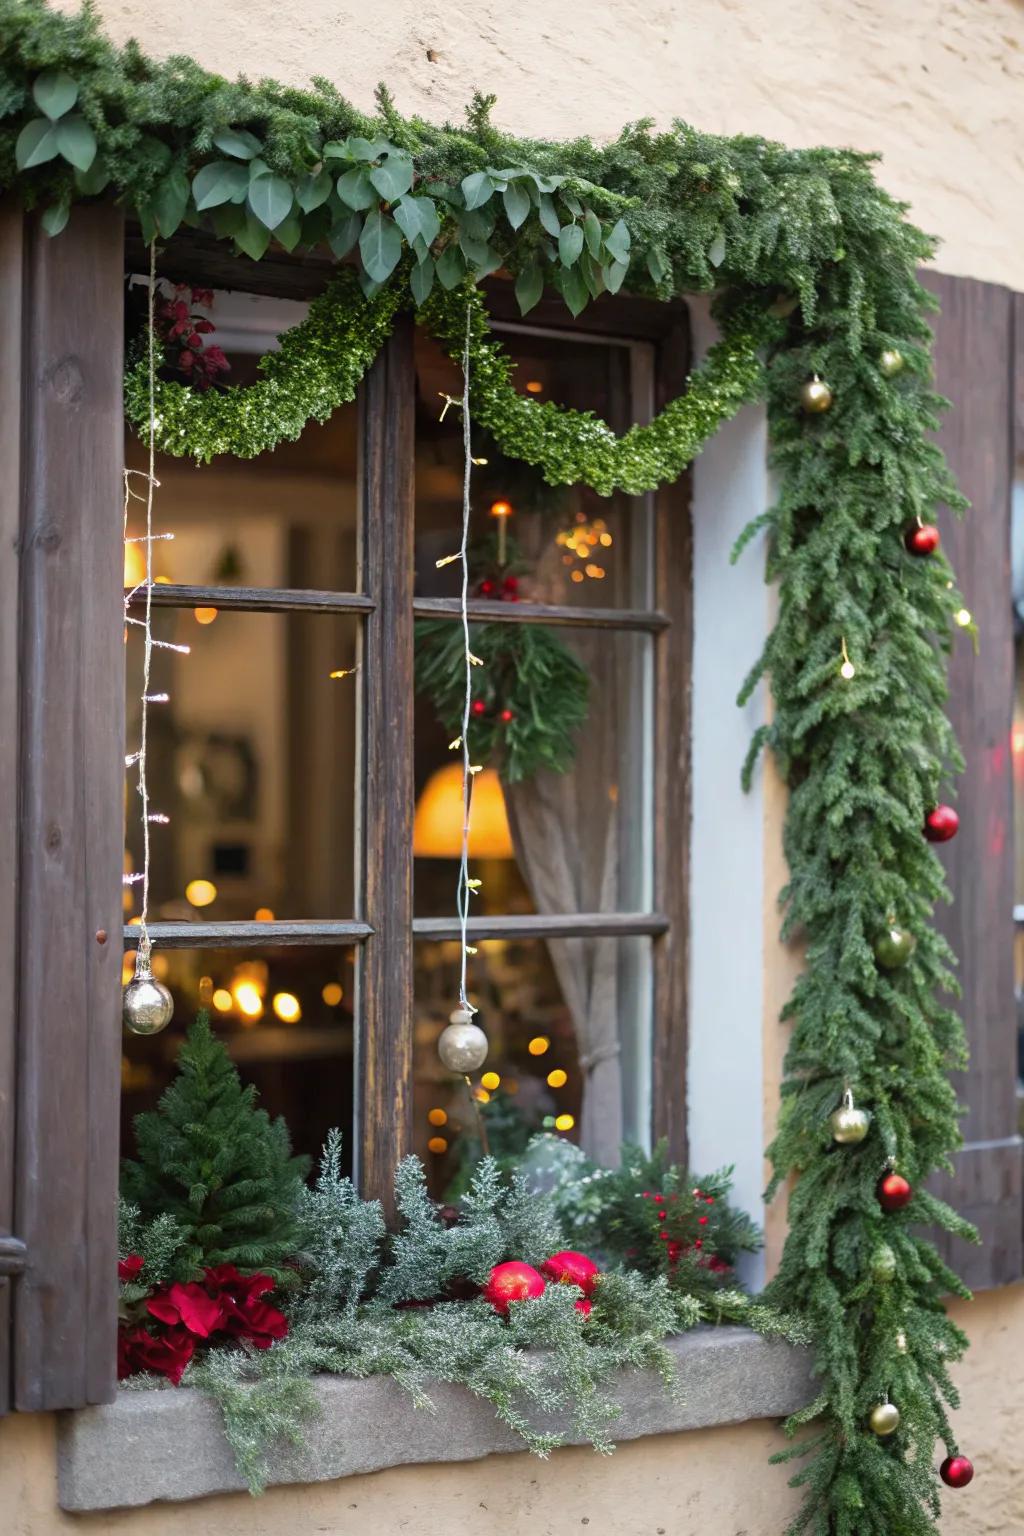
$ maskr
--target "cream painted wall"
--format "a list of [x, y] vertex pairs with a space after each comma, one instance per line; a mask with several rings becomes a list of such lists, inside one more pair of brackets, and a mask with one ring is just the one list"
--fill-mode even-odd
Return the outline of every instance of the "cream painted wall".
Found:
[[[1024, 11], [1019, 0], [815, 0], [658, 0], [626, 6], [613, 0], [472, 0], [385, 0], [369, 9], [359, 0], [211, 0], [191, 6], [154, 6], [146, 0], [97, 0], [113, 38], [137, 36], [152, 54], [188, 53], [225, 74], [271, 75], [294, 85], [324, 74], [360, 106], [370, 106], [377, 81], [389, 83], [401, 111], [457, 120], [475, 88], [498, 94], [496, 121], [512, 130], [544, 136], [610, 136], [624, 123], [647, 115], [666, 125], [676, 115], [714, 133], [756, 132], [796, 146], [847, 145], [883, 154], [882, 182], [912, 205], [917, 222], [942, 238], [941, 269], [1024, 288]], [[57, 0], [60, 9], [75, 10], [78, 0]]]
[[[15, 1416], [0, 1422], [0, 1528], [6, 1536], [283, 1536], [312, 1532], [325, 1536], [511, 1536], [561, 1536], [574, 1531], [599, 1536], [780, 1536], [796, 1503], [783, 1470], [765, 1464], [780, 1442], [776, 1426], [766, 1421], [625, 1443], [608, 1459], [585, 1448], [565, 1449], [544, 1463], [526, 1454], [496, 1456], [477, 1462], [427, 1467], [408, 1467], [309, 1487], [272, 1489], [257, 1502], [244, 1493], [110, 1514], [66, 1515], [56, 1507], [54, 1419], [44, 1416]], [[1020, 1455], [1019, 1361], [1024, 1355], [1024, 1286], [957, 1303], [955, 1313], [971, 1332], [975, 1346], [956, 1374], [965, 1400], [956, 1420], [963, 1447], [975, 1460], [978, 1476], [969, 1491], [945, 1494], [942, 1536], [1019, 1536], [1024, 1530], [1024, 1467]]]

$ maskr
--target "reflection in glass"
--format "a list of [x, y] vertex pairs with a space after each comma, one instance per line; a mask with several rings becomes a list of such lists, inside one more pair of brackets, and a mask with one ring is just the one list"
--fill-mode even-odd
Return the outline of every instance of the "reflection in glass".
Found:
[[[315, 1155], [331, 1126], [342, 1127], [348, 1161], [352, 1154], [354, 953], [350, 948], [274, 947], [227, 950], [153, 950], [153, 973], [170, 988], [176, 1004], [172, 1024], [160, 1035], [142, 1038], [125, 1033], [122, 1044], [122, 1153], [132, 1156], [134, 1115], [153, 1106], [173, 1077], [174, 1065], [185, 1031], [199, 1009], [205, 1008], [218, 1035], [224, 1040], [244, 1082], [256, 1086], [262, 1107], [275, 1117], [284, 1114], [296, 1151]], [[135, 956], [126, 954], [123, 973], [130, 980]]]

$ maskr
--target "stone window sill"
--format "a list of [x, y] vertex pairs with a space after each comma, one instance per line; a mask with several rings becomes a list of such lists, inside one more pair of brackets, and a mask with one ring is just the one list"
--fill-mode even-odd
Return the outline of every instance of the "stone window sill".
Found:
[[[58, 1435], [59, 1503], [65, 1510], [79, 1512], [141, 1506], [159, 1500], [181, 1501], [245, 1488], [221, 1429], [219, 1410], [212, 1400], [192, 1390], [122, 1392], [112, 1404], [61, 1414]], [[406, 1392], [389, 1378], [322, 1377], [315, 1386], [323, 1413], [309, 1425], [307, 1443], [301, 1448], [284, 1447], [272, 1457], [270, 1484], [307, 1484], [376, 1471], [401, 1464], [464, 1461], [523, 1449], [522, 1442], [496, 1419], [490, 1406], [460, 1388], [440, 1384], [430, 1392], [437, 1412], [417, 1410]], [[614, 1393], [623, 1410], [612, 1431], [617, 1441], [790, 1414], [812, 1397], [809, 1353], [732, 1326], [687, 1333], [668, 1341], [678, 1365], [680, 1391], [671, 1396], [652, 1373], [623, 1372]]]

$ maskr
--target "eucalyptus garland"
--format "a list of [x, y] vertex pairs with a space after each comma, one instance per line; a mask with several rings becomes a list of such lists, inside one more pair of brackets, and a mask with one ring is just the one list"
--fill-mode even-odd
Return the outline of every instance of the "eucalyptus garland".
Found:
[[[800, 1308], [814, 1330], [821, 1393], [795, 1421], [806, 1501], [791, 1530], [821, 1536], [936, 1536], [935, 1439], [957, 1450], [945, 1406], [957, 1402], [948, 1370], [965, 1343], [942, 1309], [958, 1283], [914, 1226], [970, 1229], [923, 1188], [959, 1145], [958, 1110], [947, 1074], [963, 1064], [962, 1027], [941, 997], [954, 988], [949, 955], [932, 922], [944, 881], [921, 826], [960, 763], [944, 713], [946, 655], [962, 600], [942, 556], [908, 553], [904, 536], [939, 503], [959, 504], [930, 435], [939, 403], [929, 388], [928, 298], [915, 273], [934, 247], [874, 181], [869, 157], [840, 149], [793, 150], [752, 137], [720, 139], [679, 123], [657, 134], [641, 121], [605, 145], [518, 140], [493, 126], [490, 98], [476, 98], [463, 128], [403, 119], [384, 90], [375, 116], [360, 114], [323, 83], [314, 92], [224, 80], [181, 58], [155, 63], [106, 41], [93, 14], [55, 15], [39, 0], [0, 0], [0, 185], [15, 187], [57, 232], [75, 197], [115, 195], [140, 219], [144, 236], [167, 238], [182, 221], [207, 229], [256, 259], [275, 241], [289, 250], [325, 246], [357, 262], [362, 292], [378, 303], [353, 330], [362, 370], [405, 293], [447, 334], [454, 312], [465, 323], [465, 281], [507, 269], [525, 313], [550, 288], [573, 310], [619, 287], [664, 298], [719, 289], [726, 350], [649, 436], [614, 441], [598, 422], [528, 408], [509, 387], [506, 361], [485, 339], [474, 300], [476, 414], [502, 444], [554, 478], [641, 489], [684, 464], [716, 424], [762, 387], [753, 349], [766, 345], [770, 432], [780, 488], [778, 503], [751, 526], [767, 527], [780, 615], [749, 685], [770, 678], [775, 712], [753, 744], [771, 748], [791, 792], [785, 827], [787, 932], [805, 937], [807, 965], [785, 1013], [794, 1025], [774, 1158], [777, 1181], [796, 1175], [787, 1245], [774, 1292]], [[837, 1139], [833, 1116], [848, 1092], [863, 1112], [857, 1139]], [[191, 403], [182, 400], [177, 442], [188, 440]]]

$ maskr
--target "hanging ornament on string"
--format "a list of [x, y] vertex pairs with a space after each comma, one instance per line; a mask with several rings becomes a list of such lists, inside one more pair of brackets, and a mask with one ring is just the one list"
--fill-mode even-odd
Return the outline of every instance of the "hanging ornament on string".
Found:
[[478, 1070], [485, 1062], [488, 1052], [488, 1040], [483, 1030], [473, 1022], [471, 1013], [462, 1007], [452, 1011], [449, 1023], [442, 1032], [438, 1041], [438, 1053], [442, 1063], [449, 1071], [466, 1076]]
[[913, 1197], [912, 1187], [908, 1181], [894, 1170], [890, 1169], [882, 1176], [876, 1187], [876, 1194], [883, 1211], [892, 1214], [906, 1207]]
[[884, 969], [891, 970], [899, 969], [908, 962], [916, 948], [917, 938], [909, 931], [898, 926], [890, 916], [886, 930], [875, 942], [874, 951], [877, 961]]
[[851, 1145], [861, 1143], [867, 1135], [870, 1123], [870, 1115], [865, 1111], [854, 1106], [852, 1090], [847, 1088], [844, 1093], [843, 1105], [830, 1114], [830, 1124], [833, 1140], [840, 1145]]
[[829, 385], [815, 373], [812, 379], [805, 382], [801, 387], [800, 398], [802, 408], [806, 414], [820, 414], [828, 411], [833, 403], [833, 395]]
[[[155, 475], [155, 346], [154, 313], [156, 284], [155, 244], [151, 244], [148, 302], [149, 424], [149, 456], [145, 500], [145, 536], [140, 540], [129, 540], [127, 532], [129, 500], [138, 498], [131, 485], [131, 471], [125, 471], [124, 531], [126, 544], [141, 542], [145, 550], [145, 572], [143, 582], [125, 593], [125, 622], [142, 628], [144, 644], [140, 706], [140, 733], [138, 750], [126, 759], [127, 765], [137, 765], [137, 791], [140, 799], [143, 853], [141, 873], [123, 877], [132, 884], [138, 877], [141, 888], [138, 944], [133, 977], [124, 989], [122, 1003], [123, 1024], [131, 1032], [145, 1037], [159, 1032], [169, 1024], [174, 1014], [174, 1000], [168, 988], [154, 976], [151, 964], [151, 942], [148, 926], [150, 874], [150, 825], [167, 823], [167, 816], [150, 810], [147, 764], [149, 706], [168, 702], [168, 694], [151, 692], [152, 655], [155, 645], [186, 654], [190, 648], [154, 640], [152, 629], [153, 547], [155, 539], [171, 537], [153, 533], [153, 495], [157, 483]], [[128, 612], [140, 586], [145, 594], [144, 619], [137, 619]]]
[[896, 377], [903, 369], [906, 364], [902, 354], [897, 348], [886, 348], [881, 353], [879, 359], [879, 369], [883, 376], [887, 378]]
[[905, 546], [910, 554], [920, 557], [926, 557], [931, 555], [939, 548], [941, 541], [939, 529], [933, 524], [923, 523], [919, 517], [914, 526], [909, 529], [905, 536]]
[[924, 837], [932, 843], [943, 843], [949, 841], [957, 834], [959, 827], [959, 815], [952, 806], [938, 803], [926, 816], [924, 826]]
[[899, 1426], [900, 1420], [900, 1414], [898, 1408], [886, 1399], [872, 1409], [869, 1418], [869, 1424], [872, 1431], [878, 1438], [885, 1438], [893, 1434]]
[[972, 1480], [974, 1475], [973, 1463], [967, 1457], [959, 1454], [946, 1457], [939, 1469], [939, 1474], [943, 1482], [948, 1486], [955, 1489], [965, 1488]]

